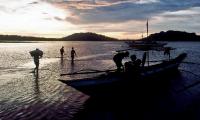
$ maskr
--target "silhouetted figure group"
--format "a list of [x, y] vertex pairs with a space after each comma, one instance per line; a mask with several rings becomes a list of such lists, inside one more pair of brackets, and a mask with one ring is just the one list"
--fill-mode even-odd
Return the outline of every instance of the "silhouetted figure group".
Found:
[[[76, 52], [76, 50], [75, 52], [74, 47], [72, 47], [71, 52], [71, 62], [74, 63], [74, 59], [76, 55], [77, 57]], [[64, 55], [65, 50], [64, 52], [64, 48], [63, 45], [60, 49], [60, 54], [62, 59]]]
[[[40, 61], [39, 63], [39, 59], [43, 57], [43, 51], [38, 49], [37, 47], [35, 50], [29, 52], [31, 56], [32, 56], [34, 61], [35, 67], [33, 72], [36, 73], [38, 73], [39, 65]], [[74, 57], [77, 56], [76, 51], [75, 52], [74, 47], [72, 47], [71, 52], [71, 62], [74, 63]], [[64, 52], [64, 47], [63, 45], [60, 49], [61, 60], [63, 58], [65, 50]]]
[[139, 59], [137, 59], [136, 55], [132, 55], [130, 56], [131, 60], [132, 61], [125, 62], [123, 66], [122, 61], [125, 57], [129, 57], [129, 52], [125, 51], [127, 52], [116, 53], [118, 54], [114, 55], [113, 59], [117, 67], [117, 72], [121, 72], [132, 73], [137, 74], [140, 70], [141, 66], [142, 68], [141, 63], [142, 65], [145, 64], [141, 62], [146, 62], [144, 61], [146, 60], [142, 61]]
[[130, 59], [131, 57], [131, 61], [125, 62], [124, 67], [125, 65], [125, 72], [129, 74], [139, 74], [141, 67], [141, 63], [143, 62], [139, 59], [137, 59], [136, 55], [131, 55]]

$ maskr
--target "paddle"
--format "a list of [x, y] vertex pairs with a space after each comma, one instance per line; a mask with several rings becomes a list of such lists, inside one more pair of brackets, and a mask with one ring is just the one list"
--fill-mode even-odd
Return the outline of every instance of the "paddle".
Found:
[[70, 73], [59, 74], [61, 75], [59, 76], [70, 75], [83, 74], [87, 74], [98, 73], [107, 72], [116, 71], [116, 69], [112, 69], [114, 70], [97, 70], [89, 71], [85, 71], [79, 72], [81, 71]]

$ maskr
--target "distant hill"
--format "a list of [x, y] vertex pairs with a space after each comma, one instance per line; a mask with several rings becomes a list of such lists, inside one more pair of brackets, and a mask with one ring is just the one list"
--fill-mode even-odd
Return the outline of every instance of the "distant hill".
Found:
[[152, 34], [147, 38], [142, 39], [144, 40], [148, 40], [163, 41], [200, 41], [200, 36], [199, 36], [194, 33], [190, 33], [181, 31], [176, 31], [170, 30], [166, 32], [162, 31], [159, 33]]
[[3, 41], [1, 42], [17, 41], [15, 42], [26, 41], [114, 41], [119, 40], [114, 38], [113, 38], [98, 34], [94, 33], [93, 33], [87, 32], [89, 33], [75, 33], [66, 37], [60, 38], [51, 38], [37, 37], [27, 36], [11, 35], [0, 35], [0, 42]]
[[13, 35], [0, 35], [0, 41], [45, 41], [56, 40], [60, 40], [55, 38], [51, 38], [37, 37], [25, 36]]
[[94, 33], [86, 32], [88, 33], [77, 33], [70, 35], [66, 37], [63, 37], [62, 40], [71, 41], [114, 41], [119, 40], [114, 38], [113, 38], [98, 34]]
[[[0, 35], [0, 42], [10, 42], [14, 41], [18, 42], [23, 41], [116, 41], [120, 39], [113, 38], [98, 34], [89, 32], [85, 33], [75, 33], [71, 35], [61, 38], [53, 38], [35, 37], [28, 36], [10, 35]], [[137, 40], [145, 40], [162, 41], [200, 41], [200, 36], [199, 36], [194, 33], [190, 33], [181, 31], [176, 31], [170, 30], [166, 32], [162, 31], [160, 33], [156, 33], [152, 34], [147, 38], [139, 39]], [[126, 41], [130, 40], [128, 39], [122, 39]]]

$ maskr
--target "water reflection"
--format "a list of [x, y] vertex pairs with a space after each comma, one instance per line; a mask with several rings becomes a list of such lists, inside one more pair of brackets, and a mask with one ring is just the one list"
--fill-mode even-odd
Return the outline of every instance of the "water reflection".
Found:
[[38, 96], [40, 92], [39, 83], [39, 72], [38, 71], [34, 73], [34, 78], [35, 76], [34, 81], [34, 92], [36, 96]]
[[74, 69], [75, 65], [73, 61], [71, 63], [71, 72], [74, 72]]
[[62, 70], [64, 66], [63, 55], [60, 60], [60, 67]]
[[[69, 41], [67, 42], [56, 42], [16, 44], [12, 43], [8, 44], [2, 43], [0, 45], [1, 50], [0, 53], [1, 58], [0, 62], [4, 64], [0, 65], [1, 70], [0, 89], [0, 107], [0, 119], [4, 119], [8, 120], [15, 119], [24, 119], [31, 120], [36, 119], [40, 120], [45, 119], [53, 120], [58, 119], [68, 119], [78, 111], [83, 108], [82, 105], [86, 99], [86, 96], [56, 80], [60, 77], [60, 71], [64, 73], [80, 71], [82, 69], [107, 69], [113, 66], [112, 55], [114, 50], [123, 49], [124, 43], [118, 42], [73, 42]], [[173, 104], [164, 104], [166, 101], [159, 101], [148, 99], [150, 98], [155, 99], [152, 96], [156, 92], [147, 92], [150, 90], [141, 85], [141, 88], [135, 89], [136, 93], [132, 90], [131, 92], [132, 96], [130, 96], [124, 91], [121, 96], [118, 91], [116, 97], [108, 99], [91, 99], [87, 102], [89, 105], [89, 111], [86, 106], [87, 111], [83, 109], [88, 113], [88, 117], [81, 117], [81, 119], [88, 118], [92, 119], [90, 116], [96, 115], [97, 119], [103, 120], [101, 113], [103, 113], [105, 117], [104, 118], [108, 120], [111, 114], [117, 119], [136, 119], [133, 115], [141, 117], [146, 115], [147, 119], [151, 115], [151, 111], [156, 114], [160, 112], [159, 106], [153, 111], [151, 106], [157, 105], [156, 103], [164, 102], [160, 106], [164, 112], [168, 106], [176, 106], [172, 103], [179, 103], [181, 107], [180, 101], [170, 102]], [[199, 44], [187, 42], [188, 43], [182, 43], [173, 42], [169, 46], [174, 46], [178, 49], [170, 54], [173, 57], [182, 52], [187, 52], [189, 56], [186, 61], [199, 62], [199, 48], [200, 48]], [[32, 59], [27, 52], [38, 47], [44, 50], [45, 56], [41, 60], [39, 73], [35, 74], [30, 72], [34, 66]], [[58, 58], [58, 48], [64, 44], [66, 48], [76, 47], [80, 56], [72, 64], [70, 57], [66, 55], [62, 58]], [[193, 76], [186, 73], [178, 82], [175, 80], [171, 80], [179, 85], [182, 84], [186, 85], [192, 82], [195, 82], [195, 80], [192, 81]], [[185, 69], [189, 71], [195, 71], [196, 74], [199, 73], [199, 67], [195, 65], [182, 65], [179, 69]], [[163, 59], [163, 53], [153, 52], [150, 56], [150, 60], [158, 60]], [[64, 76], [64, 77], [73, 79], [94, 76], [97, 74], [82, 74], [78, 75]], [[136, 54], [138, 58], [142, 58], [143, 53], [139, 51], [130, 51], [131, 54]], [[141, 89], [150, 94], [136, 94]], [[158, 88], [154, 91], [165, 93]], [[70, 53], [70, 49], [67, 49], [66, 53]], [[137, 111], [134, 115], [133, 109]], [[180, 90], [177, 86], [176, 91]], [[13, 69], [5, 69], [7, 68], [15, 68]], [[189, 98], [187, 97], [180, 97], [180, 98]], [[179, 94], [174, 94], [178, 97]], [[154, 87], [147, 84], [152, 88]], [[195, 90], [199, 92], [199, 89]], [[123, 95], [127, 94], [127, 97]], [[151, 97], [143, 97], [145, 96], [149, 96]], [[128, 111], [130, 107], [131, 111]]]

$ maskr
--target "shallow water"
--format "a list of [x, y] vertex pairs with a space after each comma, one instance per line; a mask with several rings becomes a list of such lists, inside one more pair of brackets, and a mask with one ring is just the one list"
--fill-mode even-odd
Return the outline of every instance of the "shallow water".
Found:
[[[101, 70], [114, 69], [115, 67], [112, 61], [112, 58], [116, 50], [126, 49], [127, 45], [123, 42], [71, 42], [48, 42], [26, 43], [0, 43], [0, 64], [0, 86], [0, 119], [4, 120], [21, 119], [25, 119], [29, 120], [34, 119], [47, 119], [51, 120], [62, 119], [72, 119], [75, 113], [84, 108], [83, 104], [88, 100], [89, 96], [86, 95], [58, 81], [61, 73], [65, 73], [77, 71], [85, 69], [94, 69]], [[177, 49], [171, 52], [173, 58], [180, 53], [184, 52], [188, 53], [188, 58], [184, 61], [200, 63], [200, 44], [195, 42], [171, 42], [167, 45], [177, 48]], [[44, 51], [44, 55], [40, 62], [40, 67], [38, 76], [33, 73], [34, 64], [29, 52], [35, 48], [39, 48]], [[200, 75], [200, 71], [199, 70], [200, 66], [196, 64], [182, 64], [179, 69], [191, 71], [197, 75]], [[189, 84], [196, 81], [198, 77], [193, 74], [183, 71], [182, 70], [181, 75], [183, 80]], [[167, 57], [163, 57], [163, 53], [161, 52], [150, 51], [150, 60], [167, 59]], [[77, 57], [73, 65], [71, 63], [69, 55], [72, 45], [76, 49]], [[59, 58], [60, 56], [59, 50], [61, 46], [65, 46], [65, 52], [64, 59]], [[67, 79], [71, 79], [83, 77], [89, 77], [92, 75], [79, 75], [75, 76], [64, 77]], [[132, 55], [135, 54], [141, 59], [143, 52], [139, 51], [130, 51]]]

